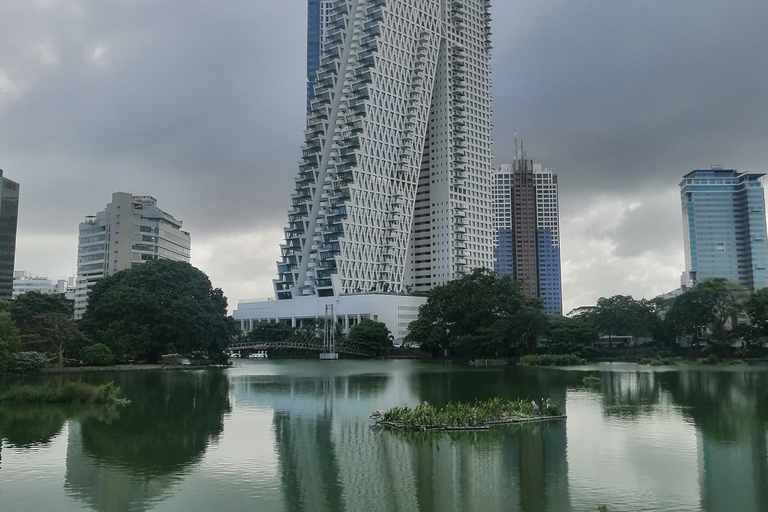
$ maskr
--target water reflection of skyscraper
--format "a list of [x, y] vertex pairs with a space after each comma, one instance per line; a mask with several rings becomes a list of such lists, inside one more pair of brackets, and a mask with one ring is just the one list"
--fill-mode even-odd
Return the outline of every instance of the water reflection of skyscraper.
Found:
[[701, 509], [707, 511], [736, 510], [743, 512], [768, 510], [768, 453], [766, 449], [766, 427], [768, 419], [768, 371], [728, 371], [682, 370], [673, 372], [611, 372], [603, 375], [603, 393], [604, 413], [609, 416], [634, 418], [640, 415], [652, 415], [656, 406], [670, 401], [680, 407], [680, 414], [695, 424], [698, 449], [698, 463]]
[[[565, 424], [531, 426], [449, 436], [440, 434], [402, 435], [372, 429], [366, 419], [370, 407], [359, 403], [356, 390], [362, 381], [370, 388], [373, 383], [369, 377], [348, 377], [312, 379], [263, 378], [235, 384], [235, 398], [239, 404], [271, 403], [274, 408], [275, 433], [283, 494], [287, 509], [292, 511], [309, 510], [363, 510], [372, 512], [394, 510], [486, 511], [499, 510], [569, 510]], [[383, 392], [388, 380], [382, 377], [374, 387]]]

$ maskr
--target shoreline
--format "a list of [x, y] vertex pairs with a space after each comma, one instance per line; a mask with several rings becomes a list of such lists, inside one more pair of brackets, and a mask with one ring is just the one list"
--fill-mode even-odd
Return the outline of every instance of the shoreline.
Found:
[[186, 371], [212, 369], [226, 369], [227, 367], [220, 365], [178, 365], [156, 364], [120, 364], [122, 365], [104, 366], [91, 366], [55, 368], [43, 368], [39, 374], [46, 375], [89, 373], [124, 372], [157, 371]]

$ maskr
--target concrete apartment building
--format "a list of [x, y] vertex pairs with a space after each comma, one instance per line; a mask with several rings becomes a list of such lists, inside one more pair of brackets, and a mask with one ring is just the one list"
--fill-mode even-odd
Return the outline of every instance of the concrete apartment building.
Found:
[[[299, 307], [250, 301], [240, 304], [234, 316], [244, 322], [262, 319], [296, 320], [279, 311], [299, 309], [312, 317], [323, 315], [325, 302], [368, 304], [371, 311], [350, 313], [356, 318], [380, 316], [378, 311], [410, 307], [424, 299], [407, 296], [412, 292], [425, 292], [465, 275], [474, 268], [493, 268], [493, 190], [489, 0], [336, 0], [328, 3], [309, 0], [308, 95], [310, 107], [300, 165], [288, 212], [288, 220], [274, 287], [276, 302], [294, 301]], [[408, 332], [406, 318], [387, 325], [396, 337]], [[376, 297], [361, 302], [355, 298], [366, 294]]]
[[79, 226], [77, 276], [75, 299], [75, 319], [81, 318], [87, 306], [87, 295], [94, 283], [105, 277], [154, 259], [167, 259], [189, 262], [191, 245], [190, 233], [182, 230], [182, 222], [158, 207], [156, 199], [150, 196], [134, 196], [128, 193], [118, 192], [112, 195], [112, 200], [104, 210], [86, 218]]
[[0, 168], [0, 299], [11, 300], [13, 292], [13, 287], [17, 229], [20, 185], [4, 176]]
[[722, 277], [738, 283], [753, 292], [768, 286], [768, 243], [766, 239], [766, 218], [763, 187], [760, 180], [765, 174], [745, 173], [716, 167], [708, 170], [695, 170], [685, 175], [680, 184], [685, 252], [685, 272], [682, 277], [682, 285], [690, 288], [706, 278]]
[[496, 175], [494, 195], [495, 227], [494, 246], [495, 258], [494, 269], [499, 276], [510, 276], [522, 282], [525, 292], [531, 296], [541, 298], [548, 313], [562, 316], [562, 289], [560, 249], [558, 179], [556, 174], [527, 158], [522, 146], [515, 138], [515, 157], [512, 163], [502, 165]]

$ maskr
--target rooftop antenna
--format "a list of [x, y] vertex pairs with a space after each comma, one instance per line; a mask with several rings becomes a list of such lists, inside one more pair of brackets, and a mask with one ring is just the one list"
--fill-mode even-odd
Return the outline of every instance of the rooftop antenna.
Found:
[[514, 155], [514, 159], [518, 159], [520, 157], [518, 141], [516, 129], [514, 132], [514, 146], [515, 150]]

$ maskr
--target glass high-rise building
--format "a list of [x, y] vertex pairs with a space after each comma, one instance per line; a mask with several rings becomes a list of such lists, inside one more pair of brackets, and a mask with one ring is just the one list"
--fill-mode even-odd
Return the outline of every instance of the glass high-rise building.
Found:
[[4, 177], [2, 169], [0, 169], [0, 299], [11, 300], [13, 291], [15, 256], [17, 232], [19, 197], [20, 187], [18, 183]]
[[695, 170], [687, 174], [680, 184], [685, 252], [685, 272], [683, 276], [683, 285], [690, 287], [707, 278], [725, 278], [738, 283], [752, 291], [764, 288], [768, 285], [768, 246], [766, 240], [766, 219], [763, 187], [760, 181], [763, 174], [746, 173], [718, 168], [707, 170]]
[[556, 174], [527, 158], [522, 146], [515, 139], [515, 157], [512, 163], [502, 165], [495, 177], [494, 200], [495, 224], [494, 247], [494, 268], [498, 276], [509, 276], [522, 282], [525, 293], [541, 299], [547, 312], [554, 315], [562, 315], [562, 289], [559, 220], [558, 181]]
[[[278, 300], [309, 295], [330, 296], [366, 293], [426, 291], [457, 278], [478, 267], [493, 267], [491, 92], [490, 0], [336, 0], [328, 2], [309, 2], [308, 64], [310, 108], [301, 162], [290, 206], [275, 291]], [[320, 48], [316, 73], [314, 52]]]
[[314, 97], [314, 88], [317, 72], [320, 66], [320, 58], [327, 27], [329, 22], [329, 16], [332, 0], [308, 0], [307, 37], [307, 114], [309, 115], [311, 107], [311, 101]]

